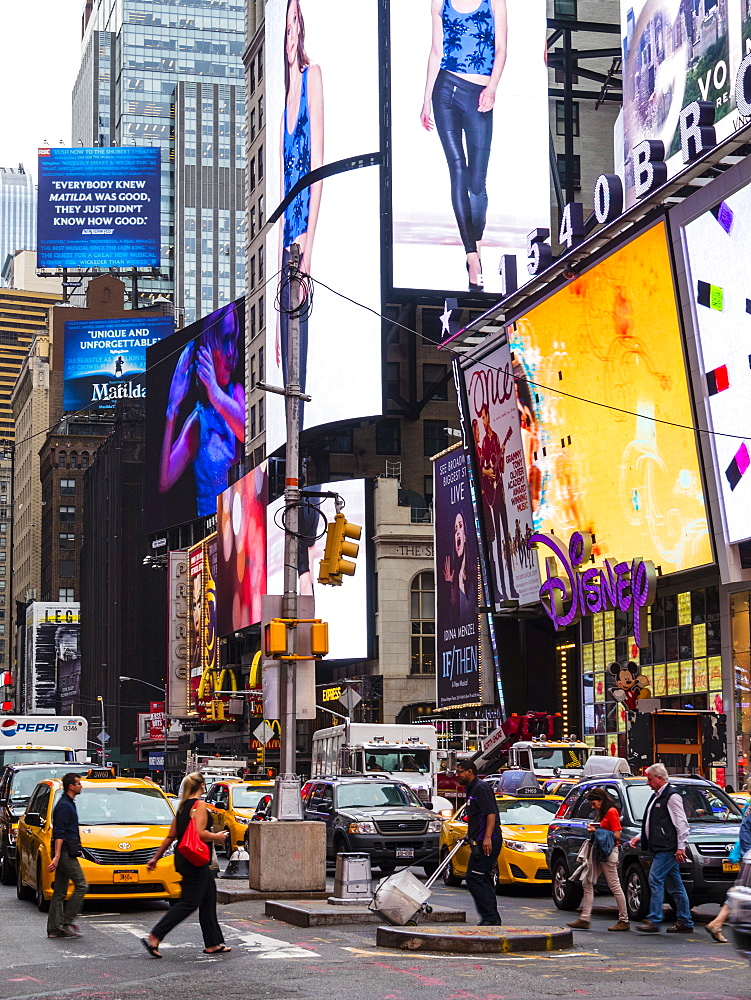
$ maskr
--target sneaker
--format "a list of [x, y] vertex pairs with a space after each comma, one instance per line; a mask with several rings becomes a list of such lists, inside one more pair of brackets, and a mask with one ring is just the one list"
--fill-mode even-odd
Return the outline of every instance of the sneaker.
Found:
[[608, 928], [608, 931], [620, 932], [621, 931], [630, 931], [630, 923], [626, 921], [619, 920], [613, 925]]
[[567, 924], [568, 927], [575, 929], [588, 930], [590, 927], [590, 921], [579, 918], [576, 920]]
[[636, 929], [643, 933], [659, 933], [659, 927], [651, 921], [646, 920], [641, 923], [637, 924]]
[[78, 924], [64, 924], [61, 929], [66, 932], [69, 936], [78, 937], [82, 937], [83, 935]]
[[52, 931], [48, 932], [47, 937], [51, 939], [55, 939], [68, 938], [74, 936], [61, 927], [57, 930]]
[[666, 928], [666, 933], [672, 933], [689, 934], [693, 933], [694, 928], [681, 922], [678, 922], [674, 925]]

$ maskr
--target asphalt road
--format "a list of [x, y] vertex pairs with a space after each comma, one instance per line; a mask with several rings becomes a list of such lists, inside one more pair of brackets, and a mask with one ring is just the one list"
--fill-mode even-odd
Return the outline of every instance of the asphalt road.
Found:
[[[273, 1000], [532, 1000], [549, 997], [578, 1000], [582, 997], [677, 1000], [746, 1000], [751, 996], [751, 971], [730, 946], [715, 944], [701, 925], [692, 936], [612, 934], [605, 929], [616, 918], [610, 897], [599, 897], [591, 932], [576, 932], [573, 950], [542, 955], [467, 957], [415, 955], [375, 948], [375, 925], [303, 930], [263, 917], [263, 903], [247, 902], [221, 906], [219, 914], [231, 955], [211, 957], [204, 955], [197, 920], [180, 925], [163, 944], [164, 959], [151, 960], [138, 941], [156, 921], [167, 904], [94, 903], [86, 907], [80, 921], [86, 937], [75, 940], [47, 940], [44, 916], [30, 903], [17, 901], [13, 888], [0, 887], [0, 921], [2, 948], [0, 967], [0, 1000]], [[505, 924], [520, 926], [558, 925], [572, 918], [558, 912], [546, 893], [519, 890], [498, 898]], [[437, 889], [432, 902], [467, 908], [469, 919], [474, 919], [471, 900], [464, 889]], [[706, 908], [705, 918], [717, 908]]]

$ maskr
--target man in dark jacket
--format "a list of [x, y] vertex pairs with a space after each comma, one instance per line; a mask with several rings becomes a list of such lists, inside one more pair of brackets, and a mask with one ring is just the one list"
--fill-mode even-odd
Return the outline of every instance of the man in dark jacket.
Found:
[[[52, 838], [53, 856], [47, 870], [55, 873], [54, 888], [48, 916], [47, 933], [49, 938], [61, 938], [80, 937], [81, 933], [75, 921], [81, 909], [88, 886], [79, 861], [81, 847], [78, 816], [75, 799], [82, 790], [80, 775], [69, 772], [62, 777], [63, 792], [53, 811], [52, 821], [53, 825]], [[70, 899], [65, 900], [71, 880], [75, 886]]]
[[679, 865], [687, 860], [685, 849], [689, 833], [689, 825], [686, 817], [681, 794], [675, 787], [670, 785], [668, 773], [663, 764], [657, 763], [646, 769], [647, 782], [654, 792], [645, 810], [642, 822], [642, 833], [629, 841], [632, 848], [638, 845], [654, 854], [648, 877], [651, 896], [650, 911], [645, 921], [637, 925], [637, 930], [647, 933], [657, 933], [663, 918], [663, 907], [665, 888], [671, 894], [677, 909], [677, 920], [675, 925], [667, 928], [668, 933], [693, 933], [693, 924], [688, 897], [680, 873]]
[[499, 810], [492, 788], [478, 777], [475, 765], [470, 762], [458, 762], [456, 770], [457, 779], [467, 790], [467, 800], [468, 837], [471, 849], [466, 878], [466, 885], [472, 896], [480, 918], [479, 925], [498, 925], [502, 923], [497, 907], [493, 874], [497, 867], [498, 858], [502, 844]]

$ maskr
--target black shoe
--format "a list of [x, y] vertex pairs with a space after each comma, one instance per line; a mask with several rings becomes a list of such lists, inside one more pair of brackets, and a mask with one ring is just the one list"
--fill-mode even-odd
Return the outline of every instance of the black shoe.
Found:
[[672, 933], [689, 934], [693, 933], [694, 928], [679, 921], [674, 925], [666, 928], [666, 933]]
[[502, 926], [502, 921], [499, 917], [498, 921], [493, 921], [481, 920], [477, 926]]
[[[482, 274], [482, 269], [480, 268], [479, 282], [474, 283], [469, 279], [468, 286], [470, 292], [484, 292], [484, 280]], [[467, 260], [466, 265], [468, 276], [470, 270], [469, 266], [469, 262]]]

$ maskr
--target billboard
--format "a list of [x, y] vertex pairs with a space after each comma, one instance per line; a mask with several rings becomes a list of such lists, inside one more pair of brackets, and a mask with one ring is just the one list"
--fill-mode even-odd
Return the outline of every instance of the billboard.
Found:
[[546, 65], [546, 6], [544, 0], [481, 0], [469, 14], [461, 13], [447, 0], [438, 14], [436, 0], [391, 0], [392, 273], [394, 287], [466, 292], [476, 283], [481, 263], [485, 292], [500, 293], [499, 263], [503, 254], [516, 254], [518, 275], [526, 275], [527, 237], [536, 227], [550, 227], [548, 71]]
[[34, 602], [27, 606], [23, 682], [24, 711], [28, 714], [71, 714], [74, 701], [78, 698], [81, 672], [80, 641], [80, 605], [76, 603], [58, 603]]
[[538, 602], [540, 581], [536, 557], [528, 548], [527, 541], [533, 533], [533, 513], [525, 462], [526, 422], [517, 398], [510, 347], [504, 345], [464, 371], [466, 395], [464, 422], [472, 451], [482, 513], [482, 522], [497, 605], [506, 601], [517, 600], [523, 605]]
[[[314, 597], [315, 616], [329, 623], [329, 660], [344, 659], [367, 659], [369, 655], [369, 624], [367, 590], [369, 570], [369, 556], [366, 535], [366, 480], [349, 480], [306, 487], [313, 492], [338, 492], [345, 501], [344, 514], [349, 522], [361, 525], [363, 529], [354, 577], [345, 579], [341, 586], [318, 585], [319, 562], [324, 553], [326, 520], [331, 521], [336, 513], [333, 499], [310, 498], [310, 502], [300, 508], [298, 565], [299, 593]], [[267, 590], [269, 594], [284, 594], [284, 530], [278, 526], [285, 499], [281, 497], [269, 505], [267, 517]]]
[[572, 532], [584, 530], [596, 536], [593, 554], [598, 565], [604, 558], [652, 560], [664, 575], [711, 563], [713, 559], [665, 227], [662, 222], [648, 229], [554, 293], [508, 328], [519, 407], [524, 429], [524, 451], [535, 530], [553, 531], [566, 542]]
[[191, 707], [188, 695], [188, 681], [190, 656], [190, 582], [187, 550], [171, 550], [168, 555], [168, 646], [167, 669], [167, 715], [173, 718], [186, 717]]
[[[302, 428], [382, 413], [380, 167], [376, 164], [336, 173], [310, 184], [305, 180], [312, 171], [351, 158], [365, 158], [380, 151], [379, 32], [379, 0], [267, 0], [265, 11], [266, 190], [279, 192], [286, 206], [268, 232], [265, 250], [269, 273], [286, 267], [290, 247], [297, 242], [302, 254], [301, 269], [315, 280], [307, 286], [306, 304], [300, 316], [300, 381], [302, 390], [313, 398], [300, 406]], [[290, 327], [289, 283], [280, 281], [277, 308], [267, 319], [266, 377], [269, 382], [279, 386], [286, 382]], [[266, 449], [269, 455], [286, 441], [284, 397], [267, 394]], [[332, 392], [332, 363], [336, 357], [344, 363], [344, 344], [357, 343], [349, 373], [343, 369]], [[270, 286], [268, 299], [272, 301], [277, 279]]]
[[480, 633], [481, 619], [478, 611], [481, 589], [477, 542], [466, 455], [460, 444], [434, 460], [435, 581], [436, 585], [436, 709], [481, 704], [480, 654]]
[[268, 501], [268, 487], [267, 464], [264, 462], [236, 482], [220, 495], [217, 507], [218, 558], [216, 583], [217, 595], [217, 629], [220, 636], [228, 635], [261, 621], [261, 596], [266, 593], [266, 512]]
[[227, 488], [229, 468], [244, 456], [245, 430], [245, 301], [240, 298], [147, 349], [146, 462], [145, 516], [148, 531], [156, 531], [216, 513], [216, 497]]
[[37, 267], [44, 268], [121, 267], [158, 267], [160, 263], [161, 239], [161, 210], [160, 149], [155, 147], [39, 148], [38, 174]]
[[118, 399], [140, 399], [146, 396], [143, 374], [146, 367], [146, 348], [174, 334], [174, 319], [170, 316], [148, 316], [138, 320], [135, 311], [129, 318], [121, 319], [65, 322], [64, 327], [64, 391], [63, 408], [68, 411], [77, 411], [97, 403], [98, 410], [113, 409]]
[[747, 53], [751, 23], [744, 0], [621, 0], [621, 17], [623, 64], [623, 130], [626, 207], [635, 203], [633, 148], [644, 139], [661, 140], [664, 144], [670, 177], [684, 166], [680, 153], [678, 126], [680, 111], [695, 100], [714, 103], [717, 138], [721, 142], [739, 126], [735, 112], [734, 80], [740, 60]]
[[[685, 226], [683, 233], [688, 265], [687, 282], [697, 341], [700, 368], [697, 394], [703, 398], [713, 432], [705, 438], [713, 456], [719, 493], [724, 509], [727, 542], [734, 543], [751, 538], [751, 450], [751, 377], [749, 336], [751, 303], [747, 271], [748, 254], [751, 250], [751, 187], [747, 185], [703, 213]], [[748, 439], [741, 438], [744, 431], [749, 433]]]

